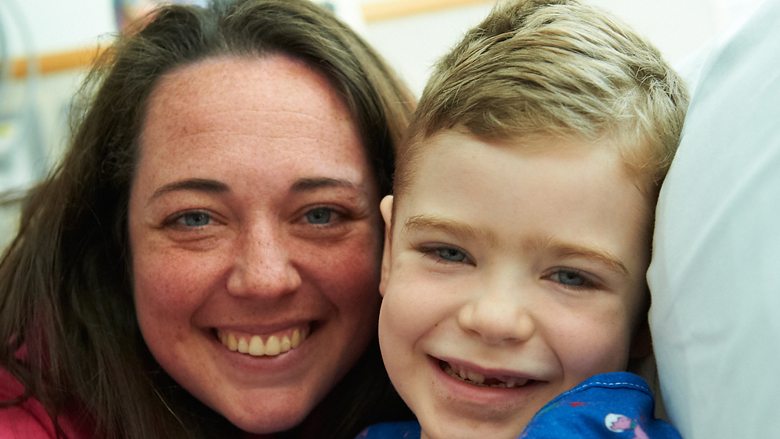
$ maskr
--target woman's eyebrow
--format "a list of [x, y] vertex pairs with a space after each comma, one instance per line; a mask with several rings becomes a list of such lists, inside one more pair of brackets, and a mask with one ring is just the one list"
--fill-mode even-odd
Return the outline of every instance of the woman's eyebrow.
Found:
[[319, 177], [317, 178], [305, 178], [297, 180], [292, 186], [290, 190], [292, 192], [303, 192], [323, 188], [330, 188], [334, 187], [339, 188], [362, 189], [360, 185], [352, 181], [344, 179], [337, 179], [325, 177]]
[[155, 199], [165, 194], [176, 191], [195, 191], [211, 193], [222, 193], [230, 191], [229, 186], [224, 183], [215, 180], [205, 179], [199, 179], [195, 178], [178, 181], [164, 185], [157, 189], [149, 199], [149, 204]]

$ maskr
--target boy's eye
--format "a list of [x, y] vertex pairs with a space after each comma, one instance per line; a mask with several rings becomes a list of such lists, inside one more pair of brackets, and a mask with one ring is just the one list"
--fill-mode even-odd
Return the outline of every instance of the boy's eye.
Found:
[[177, 223], [190, 227], [198, 227], [205, 226], [211, 223], [211, 216], [204, 212], [188, 212], [183, 214], [178, 218]]
[[459, 250], [452, 248], [439, 248], [434, 251], [441, 258], [451, 262], [464, 262], [467, 257], [465, 253]]
[[320, 207], [318, 208], [312, 209], [306, 212], [305, 216], [307, 221], [311, 224], [326, 224], [330, 222], [332, 213], [333, 213], [332, 209], [324, 207]]
[[587, 284], [587, 280], [577, 271], [571, 270], [558, 270], [550, 276], [551, 280], [555, 281], [567, 286], [571, 286], [576, 287], [583, 286]]

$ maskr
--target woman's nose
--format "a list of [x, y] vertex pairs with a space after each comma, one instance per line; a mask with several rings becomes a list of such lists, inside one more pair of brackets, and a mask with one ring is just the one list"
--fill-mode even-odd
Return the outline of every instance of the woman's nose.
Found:
[[243, 237], [235, 256], [232, 270], [229, 276], [227, 288], [230, 294], [235, 296], [272, 298], [295, 291], [301, 284], [301, 278], [291, 259], [287, 247], [277, 231], [266, 230], [261, 233], [251, 234]]
[[458, 323], [465, 332], [481, 338], [485, 343], [493, 345], [500, 345], [526, 342], [532, 337], [536, 329], [536, 323], [531, 308], [532, 304], [521, 296], [522, 292], [518, 288], [495, 286], [478, 291], [460, 309], [457, 316]]

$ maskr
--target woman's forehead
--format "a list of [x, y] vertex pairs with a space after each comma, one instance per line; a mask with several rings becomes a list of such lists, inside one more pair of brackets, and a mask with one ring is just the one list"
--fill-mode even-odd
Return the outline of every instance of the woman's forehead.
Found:
[[247, 178], [260, 178], [260, 174], [277, 176], [285, 181], [301, 178], [323, 177], [359, 182], [372, 180], [370, 166], [357, 129], [347, 111], [322, 75], [299, 62], [285, 57], [270, 57], [257, 60], [220, 58], [193, 65], [168, 75], [151, 97], [142, 135], [138, 172], [145, 175], [144, 180], [161, 180], [151, 186], [192, 178], [229, 180], [231, 174], [248, 165]]

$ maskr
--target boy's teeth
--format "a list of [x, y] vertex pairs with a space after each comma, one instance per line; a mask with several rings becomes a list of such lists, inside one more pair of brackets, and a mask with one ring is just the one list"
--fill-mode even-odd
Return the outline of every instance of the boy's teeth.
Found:
[[468, 379], [469, 380], [474, 382], [478, 384], [483, 384], [485, 380], [485, 376], [474, 372], [469, 371], [467, 375]]
[[[484, 375], [471, 371], [459, 365], [452, 365], [445, 362], [441, 362], [442, 368], [449, 376], [474, 385], [482, 387], [507, 388], [512, 388], [521, 387], [527, 384], [530, 380], [513, 376], [491, 377], [489, 378]], [[484, 384], [487, 380], [490, 384]]]
[[255, 356], [275, 356], [298, 347], [304, 341], [308, 334], [308, 329], [295, 329], [289, 337], [287, 334], [281, 335], [281, 340], [279, 335], [270, 335], [264, 343], [260, 336], [256, 335], [250, 337], [249, 340], [243, 336], [237, 338], [235, 334], [229, 333], [217, 332], [217, 337], [223, 345], [227, 346], [229, 350]]
[[514, 386], [517, 387], [521, 387], [526, 385], [530, 380], [528, 379], [521, 379], [516, 382]]

